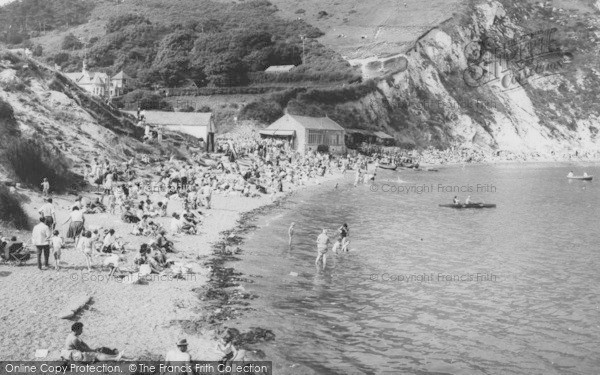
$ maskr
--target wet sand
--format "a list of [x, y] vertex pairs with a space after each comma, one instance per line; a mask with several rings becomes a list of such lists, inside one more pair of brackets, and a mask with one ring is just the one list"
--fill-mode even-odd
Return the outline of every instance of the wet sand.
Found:
[[[215, 335], [221, 328], [221, 322], [231, 319], [230, 311], [217, 311], [214, 301], [206, 300], [206, 291], [213, 290], [215, 284], [209, 285], [209, 280], [215, 278], [215, 267], [219, 267], [222, 257], [213, 257], [213, 252], [222, 255], [232, 251], [230, 235], [245, 213], [273, 204], [273, 198], [268, 195], [255, 198], [215, 195], [213, 199], [213, 209], [205, 211], [199, 235], [167, 236], [174, 241], [177, 252], [171, 258], [191, 266], [196, 272], [177, 279], [166, 276], [152, 279], [141, 285], [124, 283], [115, 278], [108, 279], [109, 270], [98, 266], [91, 273], [87, 271], [84, 255], [70, 244], [62, 253], [62, 267], [60, 271], [52, 269], [38, 271], [35, 255], [23, 266], [0, 265], [0, 281], [4, 285], [0, 290], [0, 345], [2, 349], [2, 360], [34, 360], [36, 349], [49, 349], [47, 360], [58, 359], [73, 321], [80, 321], [85, 324], [82, 339], [92, 347], [104, 346], [124, 350], [126, 358], [139, 359], [158, 359], [175, 346], [176, 341], [182, 337], [187, 338], [192, 358], [200, 360], [216, 360], [222, 356], [216, 349]], [[142, 243], [149, 242], [150, 238], [129, 234], [135, 225], [123, 223], [118, 215], [96, 214], [85, 216], [88, 228], [114, 228], [126, 243], [125, 265], [131, 265]], [[56, 316], [74, 299], [82, 295], [92, 296], [92, 302], [71, 320], [60, 319]], [[60, 235], [66, 237], [67, 225], [61, 225], [68, 217], [68, 212], [75, 196], [60, 196], [54, 198]], [[37, 210], [42, 204], [42, 198], [38, 193], [28, 194], [32, 201], [24, 205], [30, 217], [37, 217]], [[19, 240], [30, 241], [30, 232], [3, 231], [2, 236], [16, 234]], [[324, 181], [338, 178], [342, 175], [337, 173], [307, 184], [312, 187]], [[169, 213], [181, 210], [182, 202], [174, 201], [169, 204]], [[94, 255], [93, 263], [100, 266], [106, 257]], [[167, 230], [170, 217], [157, 219]], [[280, 200], [287, 193], [274, 197]], [[55, 265], [51, 256], [50, 265]], [[217, 290], [227, 286], [221, 284]], [[223, 242], [229, 236], [229, 242]]]

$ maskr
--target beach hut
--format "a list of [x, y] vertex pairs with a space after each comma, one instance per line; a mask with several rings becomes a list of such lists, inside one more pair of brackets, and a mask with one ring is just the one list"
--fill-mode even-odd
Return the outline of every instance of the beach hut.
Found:
[[348, 147], [355, 148], [359, 146], [363, 143], [371, 144], [376, 142], [377, 138], [372, 131], [363, 129], [346, 129], [346, 144]]
[[381, 131], [375, 131], [374, 134], [378, 143], [385, 145], [393, 145], [395, 141], [394, 137], [391, 136]]
[[285, 114], [285, 115], [260, 132], [262, 138], [274, 138], [289, 141], [293, 149], [301, 153], [320, 150], [327, 150], [334, 153], [342, 153], [346, 151], [345, 140], [345, 129], [334, 121], [327, 117], [310, 117]]

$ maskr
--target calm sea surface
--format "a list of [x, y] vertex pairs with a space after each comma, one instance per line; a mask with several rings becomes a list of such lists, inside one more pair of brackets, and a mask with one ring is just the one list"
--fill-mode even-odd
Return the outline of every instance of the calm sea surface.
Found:
[[[491, 166], [444, 167], [437, 173], [406, 171], [379, 171], [376, 187], [352, 187], [352, 173], [335, 189], [331, 186], [297, 193], [281, 208], [258, 220], [259, 229], [247, 236], [241, 261], [232, 265], [255, 282], [243, 286], [260, 297], [251, 303], [256, 310], [233, 324], [240, 328], [256, 326], [273, 329], [277, 339], [260, 347], [275, 361], [276, 374], [600, 374], [600, 182], [567, 181], [568, 170], [600, 176], [598, 164], [509, 164]], [[326, 271], [318, 272], [313, 263], [316, 255], [315, 239], [323, 226], [334, 230], [346, 221], [350, 226], [351, 251], [334, 257], [330, 250]], [[498, 204], [496, 209], [460, 210], [438, 207], [438, 203], [449, 203], [456, 194], [463, 200], [469, 193], [474, 201]], [[287, 244], [287, 230], [291, 222], [296, 222], [296, 234], [291, 251]], [[458, 188], [472, 193], [443, 192]]]

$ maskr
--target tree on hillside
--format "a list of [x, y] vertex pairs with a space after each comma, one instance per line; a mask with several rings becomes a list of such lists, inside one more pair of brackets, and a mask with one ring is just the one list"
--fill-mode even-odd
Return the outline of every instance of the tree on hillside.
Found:
[[276, 101], [265, 99], [260, 99], [247, 104], [240, 112], [237, 120], [253, 120], [265, 124], [269, 124], [273, 122], [283, 115], [283, 109]]
[[40, 45], [36, 45], [33, 50], [33, 52], [32, 50], [33, 56], [39, 57], [43, 55], [43, 47]]
[[116, 32], [128, 26], [144, 24], [148, 25], [152, 23], [145, 17], [140, 15], [130, 14], [118, 15], [120, 16], [111, 17], [108, 21], [105, 27], [107, 34]]
[[179, 30], [164, 37], [159, 44], [157, 53], [153, 63], [151, 69], [158, 73], [165, 85], [172, 87], [177, 86], [190, 79], [194, 80], [199, 79], [201, 75], [196, 66], [191, 66], [189, 58], [190, 52], [194, 46], [195, 36], [194, 32]]
[[247, 81], [247, 71], [246, 67], [240, 58], [230, 53], [227, 53], [218, 55], [205, 66], [204, 71], [209, 82], [215, 86], [233, 86], [244, 85]]
[[63, 50], [78, 50], [82, 48], [83, 44], [74, 34], [70, 33], [63, 38], [63, 39], [61, 47]]
[[94, 0], [22, 0], [12, 2], [0, 8], [0, 40], [10, 43], [20, 40], [22, 41], [28, 39], [32, 34], [52, 30], [64, 26], [68, 27], [85, 23], [96, 5]]

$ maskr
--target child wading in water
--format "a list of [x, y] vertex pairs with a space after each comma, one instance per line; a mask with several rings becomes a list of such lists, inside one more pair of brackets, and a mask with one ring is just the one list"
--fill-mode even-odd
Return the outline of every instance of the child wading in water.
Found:
[[342, 245], [342, 238], [340, 237], [338, 237], [335, 242], [332, 248], [332, 252], [337, 254], [341, 249]]
[[59, 232], [60, 231], [56, 230], [53, 233], [53, 237], [51, 238], [51, 242], [52, 246], [53, 256], [55, 260], [55, 269], [58, 270], [60, 269], [60, 264], [61, 250], [64, 244], [63, 238], [59, 236]]

